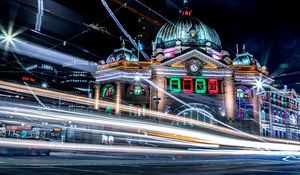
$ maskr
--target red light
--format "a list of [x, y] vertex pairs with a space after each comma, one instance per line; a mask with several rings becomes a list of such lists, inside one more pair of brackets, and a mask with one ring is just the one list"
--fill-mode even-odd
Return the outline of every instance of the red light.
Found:
[[193, 80], [192, 78], [185, 78], [181, 81], [183, 82], [182, 91], [185, 93], [193, 93], [194, 89], [194, 85]]
[[219, 92], [219, 87], [218, 80], [214, 79], [210, 79], [209, 81], [208, 79], [208, 93], [211, 94], [218, 94]]
[[188, 16], [189, 14], [189, 12], [187, 11], [185, 11], [185, 15]]
[[23, 82], [24, 81], [28, 81], [32, 83], [35, 83], [35, 79], [30, 77], [24, 77], [26, 76], [22, 77]]

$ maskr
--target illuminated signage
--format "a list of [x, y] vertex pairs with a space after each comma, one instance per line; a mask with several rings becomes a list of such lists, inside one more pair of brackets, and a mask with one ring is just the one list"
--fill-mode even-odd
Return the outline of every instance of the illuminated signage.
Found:
[[22, 79], [22, 81], [27, 81], [28, 82], [35, 83], [35, 79], [30, 77], [23, 76]]
[[220, 93], [220, 89], [219, 80], [215, 79], [194, 78], [188, 77], [180, 78], [178, 77], [173, 77], [169, 79], [169, 88], [170, 92], [175, 93], [181, 93], [179, 92], [187, 93], [208, 94], [218, 94]]
[[174, 58], [175, 56], [175, 47], [171, 48], [165, 49], [163, 51], [165, 59], [166, 58]]
[[112, 84], [108, 84], [104, 86], [102, 90], [101, 95], [103, 98], [107, 97], [111, 97], [115, 95], [115, 86], [111, 85]]
[[53, 127], [53, 131], [57, 132], [61, 132], [63, 130], [60, 128], [55, 127], [54, 129]]
[[27, 130], [28, 131], [32, 130], [32, 126], [28, 125], [21, 126], [19, 125], [6, 125], [5, 128], [7, 131], [22, 131]]
[[217, 60], [221, 60], [222, 58], [222, 53], [214, 50], [211, 50], [211, 54], [212, 58], [213, 58]]

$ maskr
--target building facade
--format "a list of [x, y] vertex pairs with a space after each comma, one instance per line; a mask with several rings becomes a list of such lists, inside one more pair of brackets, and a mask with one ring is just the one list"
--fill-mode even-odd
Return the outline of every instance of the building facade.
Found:
[[[90, 98], [92, 98], [94, 94], [94, 87], [95, 79], [91, 73], [87, 71], [83, 71], [86, 70], [91, 69], [94, 65], [95, 63], [88, 61], [70, 61], [72, 62], [68, 62], [63, 65], [64, 70], [62, 76], [63, 78], [60, 83], [62, 87], [60, 89], [66, 93], [68, 94], [77, 95], [81, 95]], [[62, 104], [70, 110], [81, 110], [90, 108], [91, 107], [84, 105], [80, 104], [68, 103], [64, 103], [66, 104]]]
[[[181, 16], [160, 28], [153, 43], [152, 61], [141, 61], [129, 50], [123, 47], [114, 51], [105, 62], [98, 66], [96, 74], [95, 98], [96, 104], [94, 109], [99, 109], [98, 103], [99, 99], [115, 102], [117, 106], [110, 111], [118, 115], [125, 113], [131, 115], [144, 116], [143, 110], [148, 109], [177, 115], [186, 118], [217, 124], [217, 121], [221, 121], [249, 133], [272, 137], [292, 139], [299, 139], [300, 130], [298, 125], [300, 104], [298, 99], [298, 95], [295, 91], [286, 89], [282, 90], [271, 87], [274, 80], [270, 78], [266, 67], [261, 65], [244, 47], [242, 53], [237, 53], [233, 59], [226, 50], [222, 50], [221, 40], [215, 30], [207, 26], [198, 19], [193, 17], [186, 1], [184, 1], [184, 7], [180, 12]], [[123, 104], [136, 107], [138, 111], [121, 111], [119, 106]], [[176, 124], [175, 120], [172, 124]]]

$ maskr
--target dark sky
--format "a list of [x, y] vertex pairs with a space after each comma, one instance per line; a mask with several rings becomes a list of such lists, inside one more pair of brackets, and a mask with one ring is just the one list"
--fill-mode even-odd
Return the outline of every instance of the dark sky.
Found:
[[[246, 44], [247, 50], [254, 55], [257, 60], [268, 67], [271, 75], [276, 76], [283, 74], [298, 72], [300, 65], [300, 25], [299, 20], [300, 12], [300, 1], [296, 0], [275, 1], [267, 0], [190, 0], [190, 5], [193, 11], [193, 15], [209, 26], [215, 29], [221, 38], [223, 49], [230, 51], [233, 58], [236, 44]], [[15, 28], [22, 28], [26, 31], [19, 37], [50, 47], [57, 45], [55, 49], [64, 51], [71, 54], [75, 54], [87, 59], [96, 61], [107, 57], [114, 49], [120, 47], [119, 36], [122, 35], [120, 31], [113, 22], [110, 17], [106, 18], [108, 14], [102, 5], [100, 0], [44, 0], [44, 14], [42, 24], [42, 33], [47, 35], [42, 37], [29, 30], [34, 29], [37, 10], [37, 0], [0, 0], [0, 21], [3, 26], [7, 26], [8, 21], [11, 20], [15, 22]], [[167, 22], [133, 0], [106, 0], [113, 10], [118, 9], [123, 2], [128, 2], [127, 6], [120, 9], [115, 13], [120, 21], [132, 36], [136, 35], [139, 29], [138, 20], [142, 14], [163, 23]], [[143, 3], [164, 16], [168, 19], [175, 19], [178, 15], [178, 11], [182, 4], [182, 0], [139, 0]], [[275, 78], [285, 84], [290, 84], [290, 87], [298, 89], [295, 83], [300, 82], [300, 74], [295, 74]], [[101, 26], [105, 27], [111, 35], [101, 33], [100, 31], [90, 30], [89, 32], [81, 33], [87, 29], [82, 23], [97, 23]], [[63, 40], [70, 40], [65, 48], [61, 45]], [[90, 53], [86, 53], [82, 49], [90, 51]], [[128, 42], [127, 47], [132, 47]], [[134, 13], [131, 9], [137, 10]], [[41, 38], [38, 42], [36, 38]], [[137, 11], [140, 15], [136, 14]]]

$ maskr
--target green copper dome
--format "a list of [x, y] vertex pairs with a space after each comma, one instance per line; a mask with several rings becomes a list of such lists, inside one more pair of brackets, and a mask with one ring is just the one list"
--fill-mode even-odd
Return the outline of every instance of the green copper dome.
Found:
[[233, 65], [236, 66], [245, 66], [256, 65], [257, 67], [261, 67], [260, 63], [255, 59], [254, 60], [253, 55], [252, 55], [247, 52], [243, 52], [245, 53], [237, 54], [237, 56], [233, 61]]
[[219, 37], [215, 30], [207, 26], [198, 19], [194, 17], [187, 16], [183, 16], [163, 25], [159, 31], [157, 35], [155, 40], [154, 45], [157, 48], [169, 48], [175, 46], [177, 41], [179, 40], [182, 46], [201, 46], [205, 45], [208, 41], [213, 46], [220, 48], [221, 46], [221, 42]]
[[124, 47], [122, 47], [122, 48], [114, 50], [114, 53], [109, 56], [106, 61], [107, 64], [113, 62], [118, 61], [124, 59], [122, 60], [133, 61], [139, 61], [138, 57], [137, 57], [134, 55], [132, 50], [129, 50]]

